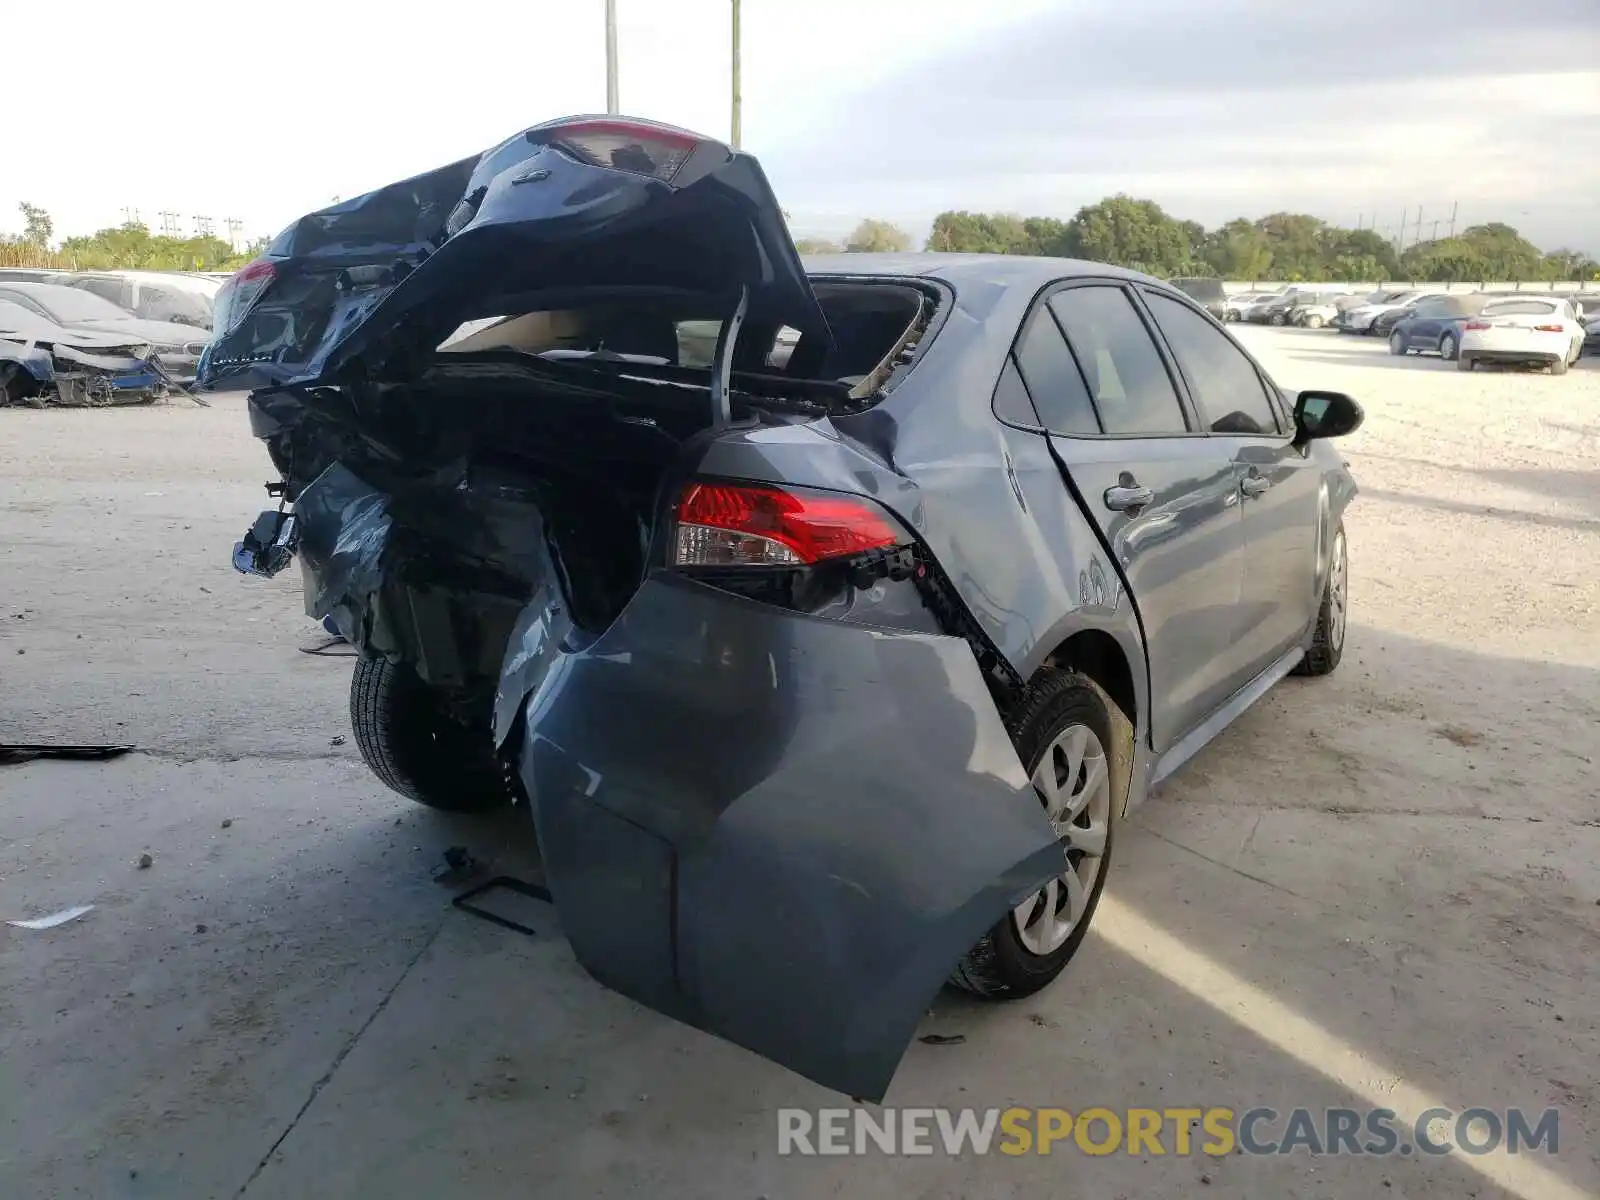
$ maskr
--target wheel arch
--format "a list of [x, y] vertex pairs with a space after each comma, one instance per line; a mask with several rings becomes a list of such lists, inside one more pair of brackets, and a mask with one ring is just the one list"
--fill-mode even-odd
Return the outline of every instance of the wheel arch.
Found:
[[[1148, 723], [1146, 711], [1147, 675], [1136, 673], [1134, 661], [1120, 639], [1101, 628], [1086, 628], [1073, 632], [1046, 654], [1030, 680], [1030, 684], [1046, 672], [1072, 673], [1086, 678], [1100, 692], [1110, 711], [1113, 739], [1119, 744], [1108, 748], [1112, 755], [1114, 813], [1120, 818], [1137, 802], [1133, 789], [1141, 742], [1147, 737]], [[1148, 671], [1141, 655], [1137, 662], [1139, 672]]]

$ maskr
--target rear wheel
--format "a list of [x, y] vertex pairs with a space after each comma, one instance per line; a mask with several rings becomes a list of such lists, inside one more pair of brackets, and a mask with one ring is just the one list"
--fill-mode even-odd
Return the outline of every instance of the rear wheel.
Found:
[[1330, 554], [1329, 567], [1311, 646], [1293, 673], [1308, 676], [1321, 676], [1331, 673], [1341, 662], [1346, 630], [1348, 595], [1348, 567], [1346, 538], [1342, 523], [1336, 528]]
[[1389, 342], [1389, 347], [1391, 355], [1404, 355], [1406, 352], [1406, 344], [1404, 336], [1397, 330], [1390, 335]]
[[1274, 312], [1270, 318], [1270, 325], [1277, 327], [1285, 326], [1287, 318], [1282, 312]]
[[453, 812], [485, 812], [510, 804], [513, 795], [496, 755], [488, 728], [474, 729], [459, 719], [439, 690], [424, 682], [409, 665], [375, 657], [362, 657], [356, 662], [351, 681], [350, 715], [357, 746], [368, 767], [389, 788], [428, 807]]
[[1321, 315], [1315, 314], [1310, 314], [1305, 317], [1304, 323], [1307, 328], [1314, 329], [1319, 329], [1323, 327], [1325, 323], [1324, 319]]
[[1564, 358], [1553, 361], [1550, 365], [1550, 371], [1552, 375], [1562, 375], [1566, 374], [1569, 368], [1569, 362]]
[[951, 982], [964, 990], [993, 999], [1021, 998], [1039, 991], [1059, 975], [1083, 940], [1108, 874], [1114, 827], [1113, 723], [1103, 693], [1084, 675], [1052, 672], [1039, 683], [1021, 713], [1011, 722], [1013, 740], [1063, 848], [1066, 869], [998, 922], [952, 972]]
[[1470, 356], [1466, 355], [1459, 355], [1456, 361], [1458, 370], [1466, 372], [1470, 372], [1476, 367], [1476, 360]]
[[1454, 335], [1446, 332], [1440, 339], [1438, 350], [1441, 357], [1447, 361], [1457, 360], [1458, 344]]

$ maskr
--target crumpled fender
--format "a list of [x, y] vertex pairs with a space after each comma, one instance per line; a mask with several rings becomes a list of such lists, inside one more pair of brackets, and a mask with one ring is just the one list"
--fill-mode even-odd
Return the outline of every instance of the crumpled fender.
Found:
[[1062, 870], [1062, 852], [964, 641], [944, 636], [897, 632], [786, 612], [668, 574], [649, 577], [611, 629], [585, 647], [574, 646], [565, 616], [548, 592], [535, 599], [510, 641], [497, 709], [497, 738], [504, 738], [523, 713], [519, 771], [531, 799], [549, 885], [575, 954], [594, 978], [660, 1012], [743, 1046], [824, 1085], [863, 1099], [881, 1100], [926, 1007], [961, 956], [1020, 899]]

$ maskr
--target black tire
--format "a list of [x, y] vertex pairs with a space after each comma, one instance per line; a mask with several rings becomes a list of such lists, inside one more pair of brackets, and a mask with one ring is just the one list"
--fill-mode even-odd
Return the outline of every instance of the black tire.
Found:
[[1396, 331], [1389, 335], [1389, 350], [1392, 355], [1403, 356], [1408, 352], [1404, 335]]
[[1563, 358], [1552, 362], [1550, 365], [1550, 373], [1553, 375], [1562, 375], [1566, 374], [1569, 368], [1569, 364], [1567, 360]]
[[1446, 361], [1455, 361], [1459, 352], [1459, 343], [1454, 334], [1447, 332], [1441, 336], [1438, 348], [1441, 358]]
[[1345, 632], [1347, 621], [1335, 621], [1334, 609], [1335, 566], [1340, 567], [1340, 575], [1344, 580], [1344, 602], [1348, 606], [1348, 552], [1343, 522], [1335, 530], [1332, 554], [1336, 554], [1341, 561], [1337, 564], [1331, 563], [1318, 611], [1317, 620], [1311, 645], [1303, 659], [1294, 669], [1293, 674], [1312, 677], [1329, 675], [1340, 664], [1346, 638]]
[[459, 721], [436, 690], [421, 679], [410, 666], [377, 657], [361, 657], [354, 666], [350, 691], [350, 716], [357, 746], [368, 767], [387, 787], [423, 805], [444, 811], [468, 813], [485, 812], [509, 805], [514, 798], [486, 727], [478, 731]]
[[1284, 313], [1273, 313], [1269, 319], [1271, 325], [1275, 327], [1282, 327], [1287, 323], [1287, 319]]
[[1457, 359], [1457, 368], [1459, 371], [1470, 372], [1476, 367], [1476, 360], [1468, 355], [1459, 355]]
[[1114, 715], [1100, 688], [1087, 676], [1054, 670], [1032, 685], [1029, 696], [1007, 725], [1018, 754], [1031, 776], [1054, 739], [1071, 724], [1087, 725], [1099, 738], [1107, 756], [1111, 785], [1110, 815], [1102, 864], [1081, 919], [1063, 944], [1047, 956], [1034, 953], [1022, 944], [1011, 912], [1002, 917], [966, 955], [951, 974], [950, 982], [960, 989], [987, 999], [1006, 1000], [1028, 997], [1049, 985], [1064, 969], [1086, 935], [1110, 870], [1116, 826], [1125, 794], [1126, 764], [1119, 765], [1129, 729], [1119, 712]]

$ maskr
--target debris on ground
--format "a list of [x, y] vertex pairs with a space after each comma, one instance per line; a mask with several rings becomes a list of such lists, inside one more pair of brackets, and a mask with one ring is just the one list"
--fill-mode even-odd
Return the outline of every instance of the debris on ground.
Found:
[[225, 829], [231, 827], [233, 823], [233, 818], [224, 818], [221, 822], [221, 827]]
[[204, 923], [197, 923], [195, 927], [195, 934], [204, 934], [208, 932], [208, 925]]
[[51, 758], [87, 761], [99, 761], [117, 757], [136, 749], [130, 745], [54, 745], [32, 744], [0, 744], [0, 766], [25, 762], [40, 758]]
[[90, 904], [67, 908], [40, 918], [8, 920], [7, 924], [20, 928], [32, 930], [44, 930], [53, 928], [79, 918], [93, 909], [94, 905]]
[[931, 1046], [947, 1046], [963, 1044], [966, 1040], [965, 1035], [957, 1034], [952, 1035], [929, 1034], [921, 1036], [918, 1040], [922, 1043]]
[[451, 846], [444, 851], [443, 862], [435, 866], [430, 873], [432, 880], [445, 886], [452, 886], [463, 882], [479, 872], [481, 868], [479, 863], [464, 846]]
[[151, 854], [147, 853], [142, 853], [136, 863], [139, 870], [148, 869], [153, 865], [153, 858]]
[[330, 739], [329, 746], [336, 747], [345, 745], [346, 739], [344, 735], [336, 735]]

